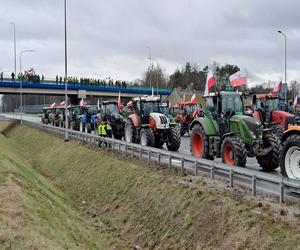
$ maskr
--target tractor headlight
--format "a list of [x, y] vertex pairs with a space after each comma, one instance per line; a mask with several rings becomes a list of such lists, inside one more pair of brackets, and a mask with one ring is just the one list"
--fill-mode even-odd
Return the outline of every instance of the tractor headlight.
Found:
[[254, 140], [255, 139], [257, 138], [254, 132], [250, 130], [250, 134]]

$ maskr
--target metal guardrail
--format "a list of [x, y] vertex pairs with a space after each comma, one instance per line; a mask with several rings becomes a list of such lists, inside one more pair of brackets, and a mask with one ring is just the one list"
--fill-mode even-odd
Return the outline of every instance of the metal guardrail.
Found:
[[[104, 146], [114, 151], [117, 151], [133, 157], [137, 157], [148, 162], [156, 162], [161, 165], [164, 164], [172, 168], [172, 167], [182, 172], [182, 173], [186, 171], [197, 176], [200, 173], [205, 174], [211, 178], [212, 180], [216, 178], [226, 180], [228, 180], [230, 187], [234, 187], [235, 182], [236, 183], [251, 190], [253, 196], [256, 196], [257, 191], [277, 195], [279, 203], [284, 203], [285, 196], [300, 199], [300, 182], [263, 172], [257, 171], [250, 169], [233, 166], [229, 166], [225, 164], [213, 162], [209, 160], [195, 158], [191, 156], [185, 156], [179, 153], [166, 151], [166, 150], [149, 147], [145, 147], [140, 145], [110, 138], [99, 137], [98, 135], [85, 133], [68, 129], [69, 138], [81, 141], [98, 146], [99, 142]], [[23, 121], [24, 124], [36, 128], [45, 130], [49, 132], [64, 136], [66, 130], [67, 129], [28, 121]]]

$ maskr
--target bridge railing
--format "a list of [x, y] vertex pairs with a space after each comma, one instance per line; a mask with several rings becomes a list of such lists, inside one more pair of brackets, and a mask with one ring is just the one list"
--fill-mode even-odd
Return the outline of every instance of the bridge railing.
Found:
[[[152, 88], [146, 86], [142, 86], [131, 83], [127, 83], [126, 85], [122, 85], [122, 84], [118, 85], [114, 82], [115, 83], [111, 84], [100, 82], [95, 82], [83, 83], [71, 81], [68, 81], [68, 86], [92, 87], [110, 88], [124, 90], [128, 89], [132, 89], [146, 91], [152, 91]], [[54, 79], [45, 79], [42, 81], [31, 81], [15, 79], [13, 82], [11, 78], [4, 78], [2, 82], [11, 83], [19, 83], [21, 82], [25, 84], [39, 84], [60, 85], [64, 85], [64, 82], [57, 81]], [[173, 88], [166, 88], [168, 87], [161, 88], [161, 86], [158, 90], [160, 92], [171, 92]], [[153, 87], [154, 94], [157, 94], [157, 88]], [[0, 80], [0, 84], [1, 86], [1, 82]]]

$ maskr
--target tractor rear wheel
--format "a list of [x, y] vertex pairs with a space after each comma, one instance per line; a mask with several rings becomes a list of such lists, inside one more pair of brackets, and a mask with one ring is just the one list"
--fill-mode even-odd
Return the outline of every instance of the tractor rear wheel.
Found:
[[193, 126], [191, 134], [190, 147], [191, 154], [195, 157], [200, 158], [208, 159], [213, 160], [213, 156], [210, 156], [209, 153], [209, 142], [208, 138], [205, 133], [203, 129], [200, 125], [196, 124], [197, 125]]
[[148, 128], [142, 128], [140, 134], [140, 144], [143, 146], [148, 146], [153, 147], [155, 143], [155, 139], [152, 129]]
[[221, 153], [223, 162], [229, 165], [233, 165], [237, 166], [244, 167], [246, 166], [247, 152], [245, 146], [240, 137], [240, 136], [235, 135], [233, 136], [228, 136], [223, 140], [221, 148], [222, 152]]
[[277, 124], [272, 124], [269, 128], [273, 129], [272, 132], [274, 134], [279, 138], [280, 141], [283, 135], [284, 131], [281, 125]]
[[128, 119], [125, 124], [125, 133], [124, 138], [125, 136], [125, 141], [133, 143], [136, 143], [137, 141], [137, 132], [135, 127], [134, 126], [133, 122], [129, 119]]
[[264, 139], [264, 144], [267, 148], [268, 147], [272, 146], [273, 148], [267, 155], [261, 156], [257, 156], [257, 160], [260, 166], [266, 171], [272, 171], [279, 167], [280, 154], [281, 150], [281, 145], [280, 141], [277, 136], [272, 133], [268, 133], [270, 134], [266, 134]]
[[300, 135], [295, 134], [288, 137], [284, 142], [282, 151], [280, 163], [281, 173], [284, 176], [293, 179], [299, 180], [300, 178]]
[[167, 147], [169, 151], [177, 151], [179, 149], [181, 142], [181, 137], [179, 128], [177, 126], [175, 127], [171, 127], [170, 129], [170, 133], [168, 138]]

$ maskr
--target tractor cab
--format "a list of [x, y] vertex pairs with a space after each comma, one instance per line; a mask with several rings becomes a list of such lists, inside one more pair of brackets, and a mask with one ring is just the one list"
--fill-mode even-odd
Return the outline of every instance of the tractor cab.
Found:
[[49, 120], [53, 112], [53, 109], [49, 107], [44, 107], [43, 110], [43, 112], [41, 116], [41, 122], [45, 124], [48, 124], [49, 122]]
[[181, 136], [183, 136], [187, 131], [189, 134], [189, 127], [191, 123], [195, 118], [199, 116], [199, 108], [198, 104], [195, 104], [189, 101], [182, 101], [178, 103], [178, 114], [175, 120], [176, 122], [180, 127]]
[[[286, 103], [284, 99], [279, 98], [279, 96], [275, 94], [258, 94], [253, 96], [253, 107], [254, 111], [253, 115], [256, 120], [264, 124], [268, 127], [270, 123], [271, 124], [279, 124], [284, 130], [288, 128], [288, 125], [292, 125], [296, 124], [295, 116], [287, 112], [287, 107]], [[282, 131], [281, 134], [282, 136]]]

